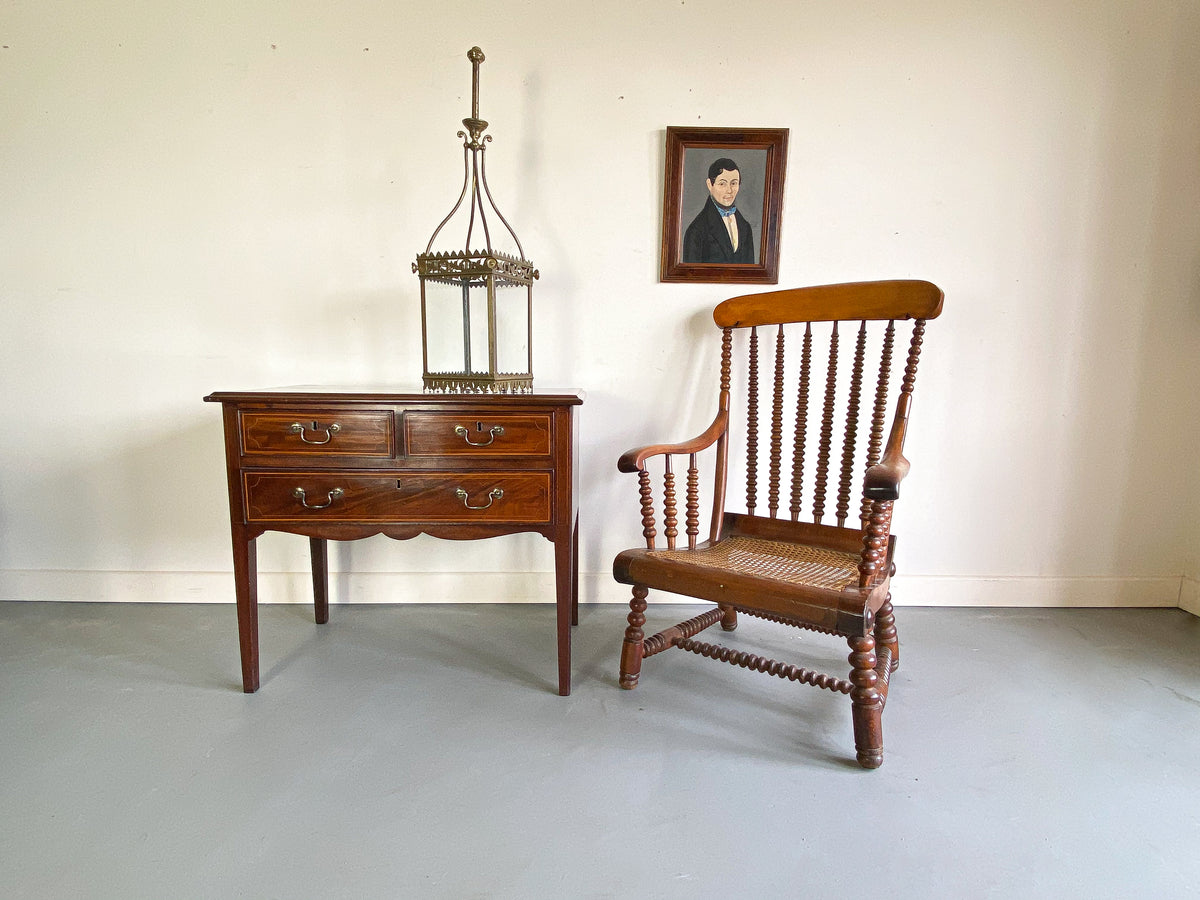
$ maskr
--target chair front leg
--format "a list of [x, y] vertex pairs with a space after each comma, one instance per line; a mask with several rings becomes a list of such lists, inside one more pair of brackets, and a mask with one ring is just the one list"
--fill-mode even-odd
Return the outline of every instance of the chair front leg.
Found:
[[644, 613], [647, 607], [646, 598], [649, 592], [646, 587], [635, 585], [632, 590], [633, 595], [630, 604], [630, 612], [621, 655], [619, 684], [621, 688], [629, 690], [635, 688], [638, 682], [643, 656], [643, 647], [644, 633], [642, 627], [646, 621]]
[[883, 747], [881, 718], [883, 702], [877, 687], [875, 640], [874, 636], [857, 636], [849, 639], [850, 650], [849, 661], [852, 668], [849, 679], [853, 686], [851, 692], [853, 728], [858, 761], [864, 768], [873, 769], [882, 765]]
[[885, 601], [877, 613], [874, 629], [874, 635], [877, 645], [885, 645], [891, 650], [891, 658], [890, 671], [895, 672], [899, 666], [899, 655], [898, 634], [896, 629], [894, 612], [890, 591]]

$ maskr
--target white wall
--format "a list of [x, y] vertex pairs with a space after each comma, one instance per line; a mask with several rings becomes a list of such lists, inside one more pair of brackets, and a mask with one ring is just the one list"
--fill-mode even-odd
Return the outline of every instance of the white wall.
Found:
[[[203, 4], [17, 0], [0, 9], [0, 388], [0, 599], [232, 600], [219, 413], [200, 399], [209, 391], [320, 382], [413, 384], [419, 379], [418, 286], [409, 266], [460, 187], [458, 121], [470, 112], [468, 47], [484, 47], [482, 114], [494, 124], [488, 172], [495, 197], [543, 274], [535, 294], [537, 383], [584, 387], [583, 559], [585, 600], [625, 601], [607, 573], [612, 555], [639, 540], [635, 484], [615, 471], [615, 457], [633, 443], [686, 437], [707, 423], [713, 404], [711, 305], [741, 288], [657, 283], [664, 132], [667, 124], [790, 128], [780, 286], [886, 277], [928, 277], [946, 290], [946, 314], [929, 329], [908, 454], [915, 464], [895, 524], [904, 537], [898, 603], [1200, 604], [1197, 369], [1200, 321], [1200, 7], [1192, 0], [922, 0], [882, 3], [673, 0], [666, 2], [438, 2], [211, 0]], [[375, 539], [337, 548], [339, 600], [460, 600], [463, 568], [499, 601], [549, 598], [551, 547], [532, 535], [464, 545]], [[260, 539], [263, 600], [305, 600], [307, 541], [273, 534]]]

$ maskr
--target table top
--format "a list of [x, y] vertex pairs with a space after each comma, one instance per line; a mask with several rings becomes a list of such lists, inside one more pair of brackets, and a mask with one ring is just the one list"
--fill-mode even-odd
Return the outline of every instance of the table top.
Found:
[[584, 402], [587, 393], [579, 389], [536, 388], [530, 393], [469, 393], [425, 392], [419, 386], [405, 385], [294, 385], [246, 391], [216, 391], [203, 398], [207, 402], [228, 402], [241, 403], [283, 398], [323, 403], [352, 402], [459, 404], [520, 405], [578, 405]]

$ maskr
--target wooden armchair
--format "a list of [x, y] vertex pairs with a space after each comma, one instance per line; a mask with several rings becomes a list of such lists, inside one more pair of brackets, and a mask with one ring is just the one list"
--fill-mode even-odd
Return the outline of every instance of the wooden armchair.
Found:
[[[729, 299], [717, 306], [712, 316], [722, 331], [720, 388], [716, 418], [700, 436], [682, 443], [652, 445], [627, 451], [617, 463], [621, 472], [638, 472], [645, 548], [623, 551], [614, 560], [614, 578], [633, 587], [620, 667], [620, 686], [635, 688], [645, 658], [673, 648], [850, 696], [858, 763], [869, 769], [882, 764], [882, 713], [899, 654], [890, 590], [895, 539], [890, 533], [893, 505], [909, 465], [902, 452], [926, 321], [940, 314], [944, 295], [934, 284], [921, 281], [881, 281], [773, 291]], [[739, 613], [848, 639], [850, 674], [844, 679], [695, 639], [697, 634], [719, 622], [727, 632], [736, 629]], [[649, 588], [716, 602], [715, 608], [646, 638], [643, 631]], [[731, 436], [731, 366], [735, 341], [748, 357], [743, 443]], [[890, 431], [884, 444], [889, 384], [892, 380], [897, 321], [912, 320], [911, 335]], [[760, 416], [760, 330], [774, 338], [774, 375]], [[699, 541], [701, 463], [712, 468], [713, 498], [708, 541]], [[745, 470], [746, 511], [726, 510], [727, 475], [732, 464]], [[867, 347], [879, 361], [872, 407], [860, 418]], [[662, 546], [658, 542], [654, 481], [661, 475]], [[677, 488], [673, 458], [687, 459], [683, 486]], [[799, 363], [785, 353], [788, 334], [799, 340]], [[860, 505], [850, 508], [856, 473], [861, 476]], [[761, 513], [759, 492], [765, 475], [766, 511]], [[804, 500], [810, 503], [811, 521], [801, 521]], [[810, 390], [824, 371], [825, 383], [819, 394]], [[786, 446], [790, 448], [790, 472], [782, 465]], [[837, 494], [826, 507], [831, 477]], [[679, 489], [683, 492], [683, 521], [679, 522]], [[813, 363], [814, 345], [826, 362]], [[839, 357], [841, 339], [853, 346]]]

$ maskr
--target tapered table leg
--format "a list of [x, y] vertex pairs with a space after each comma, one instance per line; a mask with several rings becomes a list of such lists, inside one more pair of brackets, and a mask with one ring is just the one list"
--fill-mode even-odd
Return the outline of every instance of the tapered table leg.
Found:
[[572, 546], [572, 625], [579, 625], [579, 539], [578, 516], [573, 523]]
[[556, 599], [559, 696], [566, 696], [570, 694], [571, 637], [571, 626], [577, 607], [576, 576], [575, 541], [574, 532], [565, 527], [560, 529], [555, 544]]
[[328, 606], [328, 578], [327, 543], [325, 539], [313, 537], [310, 541], [310, 550], [313, 586], [315, 620], [316, 624], [324, 624], [328, 622], [329, 611]]
[[253, 693], [259, 689], [259, 650], [258, 631], [256, 545], [255, 538], [247, 538], [235, 529], [233, 536], [233, 557], [243, 689], [247, 693]]

